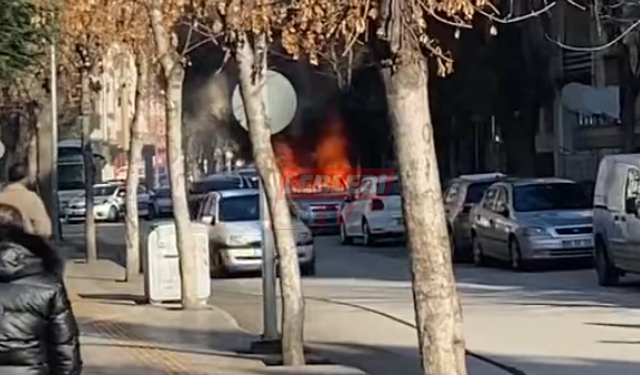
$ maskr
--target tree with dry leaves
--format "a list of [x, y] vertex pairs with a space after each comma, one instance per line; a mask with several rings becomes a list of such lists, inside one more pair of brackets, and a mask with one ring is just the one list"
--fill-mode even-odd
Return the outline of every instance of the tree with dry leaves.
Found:
[[262, 0], [249, 3], [237, 0], [208, 3], [203, 1], [200, 6], [204, 20], [209, 22], [210, 35], [223, 31], [225, 46], [230, 49], [239, 69], [239, 86], [243, 100], [250, 140], [257, 170], [263, 185], [271, 219], [274, 241], [278, 258], [282, 304], [282, 357], [284, 365], [296, 366], [305, 364], [303, 331], [304, 331], [304, 304], [296, 242], [292, 229], [292, 222], [287, 197], [283, 195], [284, 189], [282, 175], [277, 163], [271, 139], [271, 134], [264, 103], [263, 88], [266, 83], [268, 44], [272, 39], [274, 29], [280, 26], [282, 15], [280, 5]]
[[[311, 62], [317, 62], [325, 46], [338, 40], [350, 47], [355, 39], [366, 37], [373, 50], [383, 78], [403, 194], [403, 206], [411, 260], [413, 293], [414, 297], [419, 348], [425, 373], [433, 375], [466, 375], [466, 370], [461, 308], [454, 281], [449, 242], [445, 221], [429, 103], [428, 87], [429, 69], [435, 69], [441, 76], [451, 71], [453, 66], [452, 58], [429, 33], [429, 25], [440, 22], [460, 27], [469, 27], [474, 14], [479, 13], [493, 19], [494, 10], [488, 0], [449, 0], [427, 1], [418, 0], [346, 1], [306, 0], [284, 5], [287, 11], [276, 11], [276, 21], [286, 49], [295, 57], [306, 55]], [[265, 17], [263, 13], [257, 12], [259, 22], [251, 24], [258, 30]], [[428, 66], [427, 54], [433, 57], [434, 67]], [[555, 3], [543, 8], [549, 10]]]
[[71, 0], [65, 2], [64, 6], [59, 8], [58, 19], [60, 30], [60, 47], [62, 60], [77, 78], [77, 93], [80, 101], [82, 128], [82, 138], [84, 161], [85, 200], [85, 242], [87, 262], [93, 263], [97, 260], [96, 228], [95, 228], [93, 187], [95, 176], [94, 155], [91, 142], [92, 127], [91, 126], [92, 102], [97, 100], [97, 93], [103, 88], [99, 78], [101, 72], [102, 56], [118, 37], [116, 19], [119, 10], [112, 2], [104, 0]]
[[120, 48], [119, 57], [125, 66], [130, 67], [132, 59], [135, 72], [135, 88], [133, 116], [128, 125], [129, 136], [127, 170], [125, 187], [125, 224], [126, 232], [125, 236], [126, 250], [125, 262], [126, 266], [126, 280], [133, 280], [140, 271], [141, 260], [140, 231], [139, 227], [138, 191], [140, 179], [139, 172], [139, 167], [142, 163], [142, 151], [143, 147], [142, 126], [145, 120], [149, 121], [149, 116], [147, 103], [151, 98], [151, 89], [152, 79], [157, 76], [153, 60], [155, 51], [148, 41], [152, 38], [151, 31], [149, 24], [149, 16], [143, 2], [135, 0], [122, 0], [119, 11], [115, 20], [117, 36], [113, 47]]
[[186, 4], [180, 0], [149, 0], [147, 7], [153, 38], [155, 45], [154, 54], [158, 59], [160, 67], [165, 109], [165, 114], [167, 130], [167, 155], [176, 234], [177, 245], [180, 257], [181, 291], [181, 300], [183, 309], [198, 309], [206, 302], [199, 299], [197, 293], [197, 284], [195, 243], [191, 234], [190, 219], [187, 201], [187, 194], [185, 180], [185, 169], [182, 133], [183, 111], [182, 91], [184, 82], [187, 49], [179, 46], [176, 27], [183, 18]]

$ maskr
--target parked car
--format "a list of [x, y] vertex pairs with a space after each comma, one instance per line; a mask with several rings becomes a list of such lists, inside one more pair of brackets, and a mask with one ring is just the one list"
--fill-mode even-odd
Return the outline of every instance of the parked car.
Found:
[[[404, 221], [401, 200], [401, 185], [397, 177], [393, 177], [388, 180], [379, 182], [377, 177], [364, 177], [356, 196], [348, 195], [340, 215], [340, 235], [342, 244], [351, 244], [354, 238], [361, 238], [365, 246], [374, 246], [377, 240], [385, 238], [402, 237], [405, 233]], [[391, 184], [390, 188], [385, 184]]]
[[253, 185], [249, 179], [238, 174], [228, 173], [221, 173], [207, 176], [191, 184], [188, 193], [188, 205], [192, 220], [197, 213], [198, 209], [201, 205], [202, 201], [210, 192], [231, 190], [244, 189], [251, 189]]
[[469, 214], [473, 206], [480, 202], [484, 193], [492, 184], [507, 177], [500, 173], [488, 173], [486, 174], [462, 175], [449, 181], [446, 190], [443, 195], [445, 212], [452, 250], [452, 259], [455, 261], [471, 261], [473, 257], [471, 242], [470, 231], [471, 227], [469, 218]]
[[258, 188], [259, 184], [259, 176], [257, 170], [254, 168], [243, 168], [245, 169], [240, 169], [235, 172], [236, 173], [245, 178], [250, 182], [253, 188]]
[[[94, 214], [95, 220], [117, 222], [125, 214], [125, 201], [126, 191], [124, 185], [117, 183], [109, 183], [105, 184], [97, 184], [93, 186], [94, 202]], [[68, 221], [80, 220], [84, 220], [86, 210], [84, 193], [80, 193], [69, 201], [62, 209], [63, 215]], [[153, 217], [154, 212], [151, 206], [149, 191], [142, 185], [138, 186], [138, 210], [139, 216], [149, 219]]]
[[161, 186], [156, 189], [151, 197], [151, 199], [155, 212], [159, 216], [173, 216], [173, 207], [171, 195], [171, 190], [169, 186]]
[[[259, 204], [259, 195], [257, 189], [238, 189], [208, 193], [202, 203], [196, 216], [196, 221], [209, 225], [210, 247], [210, 265], [212, 275], [217, 276], [240, 272], [260, 271], [262, 266], [262, 240]], [[297, 217], [292, 214], [292, 228], [288, 229], [280, 228], [280, 230], [293, 230], [297, 246], [301, 271], [302, 275], [314, 275], [316, 271], [316, 255], [314, 245], [314, 238], [311, 232]]]
[[507, 261], [514, 270], [526, 269], [535, 261], [551, 261], [561, 259], [570, 259], [575, 260], [591, 258], [594, 244], [593, 239], [592, 208], [590, 199], [580, 185], [572, 181], [554, 178], [543, 178], [539, 179], [507, 179], [493, 184], [485, 193], [480, 203], [471, 210], [472, 229], [471, 234], [473, 246], [474, 263], [479, 266], [483, 266], [487, 257]]
[[605, 156], [600, 163], [596, 181], [593, 201], [594, 209], [594, 233], [595, 245], [594, 260], [599, 286], [610, 286], [617, 285], [621, 276], [628, 274], [640, 274], [640, 208], [640, 155], [635, 153], [630, 155], [617, 155]]

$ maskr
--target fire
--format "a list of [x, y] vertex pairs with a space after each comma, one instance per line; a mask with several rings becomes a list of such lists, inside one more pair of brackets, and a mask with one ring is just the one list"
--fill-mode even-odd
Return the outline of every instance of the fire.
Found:
[[[274, 149], [280, 169], [285, 179], [289, 176], [300, 176], [305, 170], [314, 169], [320, 174], [338, 177], [345, 184], [348, 176], [352, 171], [348, 150], [348, 141], [344, 122], [341, 116], [336, 112], [330, 112], [326, 120], [321, 127], [322, 131], [321, 135], [315, 144], [315, 151], [311, 156], [293, 148], [293, 141], [298, 145], [300, 140], [288, 140], [281, 137], [274, 140]], [[310, 188], [305, 188], [298, 186], [290, 186], [295, 191], [300, 189], [317, 191], [332, 187], [330, 186], [314, 186]]]
[[339, 176], [344, 182], [350, 172], [351, 168], [348, 151], [348, 141], [344, 122], [339, 114], [333, 112], [328, 116], [328, 120], [324, 125], [324, 133], [316, 147], [316, 166], [323, 173], [328, 175]]

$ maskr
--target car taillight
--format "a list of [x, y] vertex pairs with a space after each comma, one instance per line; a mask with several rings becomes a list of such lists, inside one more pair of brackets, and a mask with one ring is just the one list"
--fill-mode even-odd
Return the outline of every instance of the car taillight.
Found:
[[371, 210], [374, 211], [379, 211], [384, 210], [384, 206], [385, 208], [383, 201], [378, 199], [374, 199], [371, 204]]

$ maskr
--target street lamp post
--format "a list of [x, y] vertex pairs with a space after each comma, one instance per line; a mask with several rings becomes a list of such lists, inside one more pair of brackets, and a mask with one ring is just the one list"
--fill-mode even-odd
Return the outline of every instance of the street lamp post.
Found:
[[51, 76], [50, 81], [51, 103], [51, 135], [50, 139], [51, 157], [51, 174], [50, 178], [52, 197], [50, 204], [51, 204], [53, 232], [54, 237], [57, 242], [62, 238], [59, 210], [58, 187], [58, 116], [57, 93], [57, 72], [56, 45], [54, 41], [50, 47], [50, 72]]

